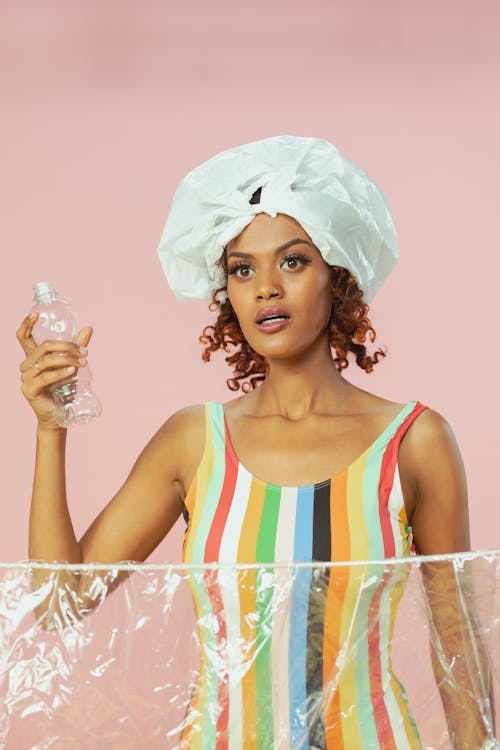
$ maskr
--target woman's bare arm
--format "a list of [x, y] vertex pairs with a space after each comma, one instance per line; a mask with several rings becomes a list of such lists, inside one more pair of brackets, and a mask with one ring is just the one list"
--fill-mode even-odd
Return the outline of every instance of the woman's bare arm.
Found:
[[[29, 559], [50, 562], [87, 563], [111, 563], [129, 560], [143, 562], [166, 535], [181, 513], [184, 494], [200, 459], [204, 443], [204, 406], [187, 407], [175, 413], [159, 429], [142, 451], [122, 487], [97, 517], [79, 541], [75, 535], [68, 507], [66, 492], [65, 461], [66, 432], [53, 419], [53, 401], [47, 391], [47, 386], [67, 376], [66, 366], [72, 366], [74, 373], [83, 364], [78, 362], [80, 346], [87, 346], [93, 330], [88, 327], [78, 333], [75, 342], [49, 341], [37, 345], [31, 334], [36, 318], [26, 318], [16, 333], [26, 356], [20, 367], [23, 393], [38, 418], [36, 458], [29, 526]], [[36, 609], [40, 617], [58, 612], [64, 618], [64, 606], [77, 615], [87, 610], [79, 605], [83, 602], [90, 608], [89, 587], [95, 575], [79, 575], [67, 570], [33, 569], [32, 588], [39, 589], [49, 578], [56, 579], [46, 588], [47, 596]], [[113, 577], [114, 586], [123, 577]]]
[[141, 452], [122, 487], [95, 519], [79, 541], [82, 562], [97, 562], [110, 563], [127, 560], [144, 561], [164, 538], [182, 512], [185, 491], [202, 453], [204, 442], [203, 405], [185, 407], [173, 414], [160, 428]]
[[[493, 711], [488, 653], [482, 640], [473, 608], [473, 593], [472, 582], [465, 574], [456, 577], [452, 562], [425, 562], [421, 569], [429, 615], [431, 635], [431, 658], [453, 746], [458, 750], [474, 750], [481, 748], [487, 739], [493, 736]], [[451, 427], [442, 416], [430, 409], [418, 417], [401, 444], [400, 455], [401, 467], [414, 490], [414, 502], [410, 520], [417, 553], [425, 556], [470, 551], [470, 543], [466, 475], [459, 449]]]
[[[180, 410], [170, 417], [150, 440], [138, 457], [129, 475], [121, 488], [96, 518], [79, 541], [82, 563], [111, 563], [125, 561], [144, 562], [174, 525], [182, 511], [184, 497], [202, 454], [204, 445], [204, 405], [194, 405]], [[108, 594], [112, 591], [129, 575], [125, 572], [112, 576], [97, 572], [82, 573], [78, 587], [78, 604], [84, 614], [94, 607], [98, 598], [89, 595], [91, 585], [97, 576]]]
[[[143, 562], [166, 536], [181, 513], [185, 485], [203, 451], [203, 406], [192, 406], [178, 411], [163, 424], [141, 452], [123, 485], [95, 519], [79, 541], [75, 537], [67, 505], [64, 477], [64, 435], [40, 435], [30, 522], [30, 558], [49, 561], [60, 561], [76, 563], [112, 563], [126, 561]], [[77, 574], [67, 571], [49, 572], [41, 571], [38, 577], [38, 586], [51, 575], [57, 578], [52, 587], [57, 593], [57, 607], [50, 596], [39, 609], [37, 615], [57, 615], [64, 623], [70, 618], [80, 619], [94, 608], [104, 596], [113, 591], [129, 574], [125, 572], [107, 573], [97, 570]], [[99, 587], [91, 586], [98, 577]]]

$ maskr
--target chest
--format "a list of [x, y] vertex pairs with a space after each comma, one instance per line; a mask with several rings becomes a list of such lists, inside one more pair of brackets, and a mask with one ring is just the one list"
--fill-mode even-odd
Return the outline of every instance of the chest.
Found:
[[363, 457], [379, 437], [387, 423], [377, 419], [349, 418], [335, 420], [316, 416], [297, 424], [276, 418], [232, 420], [224, 416], [225, 441], [230, 452], [250, 473], [266, 482], [282, 486], [302, 486], [318, 483], [337, 476]]
[[[188, 516], [183, 559], [187, 562], [216, 562], [335, 561], [377, 559], [410, 554], [411, 534], [407, 523], [396, 458], [397, 444], [388, 440], [375, 437], [368, 446], [361, 443], [356, 448], [358, 456], [352, 461], [348, 452], [343, 453], [339, 471], [332, 463], [331, 434], [313, 428], [305, 441], [304, 432], [271, 430], [265, 434], [257, 452], [245, 453], [243, 440], [236, 456], [226, 423], [219, 411], [212, 415], [212, 428], [197, 478], [186, 498]], [[322, 459], [311, 467], [308, 462], [316, 450]], [[258, 453], [272, 455], [272, 460], [258, 462]], [[259, 436], [251, 435], [254, 442]]]

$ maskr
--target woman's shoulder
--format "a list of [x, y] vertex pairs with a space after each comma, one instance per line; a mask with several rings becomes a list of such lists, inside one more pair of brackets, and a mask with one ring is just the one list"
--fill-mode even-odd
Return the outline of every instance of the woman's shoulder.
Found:
[[173, 412], [167, 419], [164, 424], [165, 429], [174, 436], [176, 440], [188, 443], [191, 441], [204, 434], [205, 410], [205, 403], [198, 403], [196, 404], [190, 404], [182, 407]]
[[182, 487], [182, 495], [185, 496], [201, 459], [205, 444], [205, 403], [185, 405], [173, 412], [164, 423], [161, 429], [165, 434], [164, 451], [174, 452], [176, 457], [177, 475]]
[[416, 497], [425, 478], [429, 478], [434, 471], [443, 476], [450, 467], [455, 467], [455, 472], [463, 472], [463, 463], [460, 450], [452, 428], [448, 420], [437, 410], [423, 404], [424, 408], [413, 421], [410, 427], [406, 432], [399, 447], [398, 459], [401, 475], [408, 487], [412, 487]]
[[405, 436], [404, 444], [404, 449], [410, 459], [416, 462], [420, 462], [424, 461], [431, 451], [441, 450], [447, 446], [456, 445], [456, 441], [453, 430], [449, 422], [444, 415], [435, 409], [422, 402], [416, 402], [425, 407], [414, 421], [411, 427]]
[[388, 415], [391, 411], [396, 415], [400, 411], [411, 405], [424, 407], [415, 420], [410, 433], [415, 436], [420, 441], [430, 440], [438, 434], [450, 433], [451, 429], [450, 425], [442, 414], [424, 402], [417, 399], [402, 402], [385, 398], [376, 394], [356, 388], [355, 399], [358, 403], [360, 412], [376, 414], [386, 412]]
[[436, 445], [454, 442], [453, 431], [448, 421], [441, 413], [424, 402], [415, 399], [402, 403], [366, 393], [368, 399], [366, 403], [367, 412], [371, 401], [374, 415], [377, 411], [384, 412], [388, 414], [392, 411], [395, 416], [407, 407], [414, 406], [408, 416], [415, 410], [416, 418], [412, 419], [410, 427], [405, 431], [400, 450], [408, 460], [416, 463], [422, 460]]
[[449, 421], [438, 410], [426, 408], [416, 418], [402, 441], [399, 452], [399, 465], [403, 488], [407, 488], [410, 501], [407, 512], [413, 529], [418, 554], [429, 554], [460, 551], [470, 548], [468, 525], [466, 470], [459, 446]]
[[[458, 453], [458, 447], [451, 425], [442, 413], [418, 399], [402, 402], [394, 401], [365, 391], [357, 394], [361, 413], [371, 414], [383, 424], [383, 420], [395, 418], [404, 410], [411, 406], [415, 407], [407, 415], [410, 419], [410, 425], [404, 432], [399, 449], [399, 457], [406, 472], [415, 475], [425, 470], [425, 465], [431, 455], [438, 455], [442, 456], [451, 452]], [[415, 413], [415, 418], [411, 418], [411, 413]]]
[[206, 404], [204, 403], [198, 403], [194, 404], [189, 404], [182, 407], [173, 412], [169, 418], [172, 422], [180, 425], [183, 424], [189, 424], [194, 421], [202, 419], [204, 415]]

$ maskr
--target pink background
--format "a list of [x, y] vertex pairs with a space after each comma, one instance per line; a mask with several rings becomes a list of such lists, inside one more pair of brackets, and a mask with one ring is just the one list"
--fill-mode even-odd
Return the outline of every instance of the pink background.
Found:
[[[497, 98], [500, 88], [499, 7], [496, 0], [401, 2], [397, 0], [325, 0], [236, 3], [109, 0], [22, 2], [3, 0], [0, 25], [1, 136], [0, 140], [1, 240], [3, 267], [0, 325], [2, 348], [1, 388], [3, 397], [0, 556], [5, 561], [26, 559], [29, 506], [34, 462], [35, 418], [20, 392], [19, 365], [24, 357], [14, 333], [31, 304], [31, 286], [48, 278], [75, 304], [81, 326], [90, 322], [95, 330], [90, 350], [95, 389], [105, 405], [102, 419], [68, 434], [68, 498], [78, 537], [120, 487], [142, 447], [173, 410], [189, 403], [232, 398], [224, 379], [231, 374], [221, 357], [204, 365], [197, 337], [210, 318], [205, 303], [176, 303], [159, 268], [156, 249], [175, 187], [187, 171], [221, 150], [245, 142], [282, 133], [325, 137], [378, 181], [390, 198], [400, 242], [401, 261], [370, 307], [378, 345], [388, 345], [388, 357], [367, 376], [353, 363], [344, 374], [357, 385], [396, 401], [421, 400], [447, 417], [461, 447], [468, 475], [473, 548], [499, 547], [498, 491], [495, 484], [500, 422], [497, 279], [500, 271], [497, 237], [500, 111]], [[152, 562], [180, 560], [182, 520], [148, 560]]]

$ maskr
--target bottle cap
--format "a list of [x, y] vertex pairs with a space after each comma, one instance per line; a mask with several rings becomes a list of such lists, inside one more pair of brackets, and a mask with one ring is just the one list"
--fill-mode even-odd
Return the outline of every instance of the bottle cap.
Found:
[[47, 297], [52, 298], [57, 297], [57, 292], [52, 282], [42, 281], [36, 283], [33, 287], [33, 299], [37, 302], [46, 301]]

